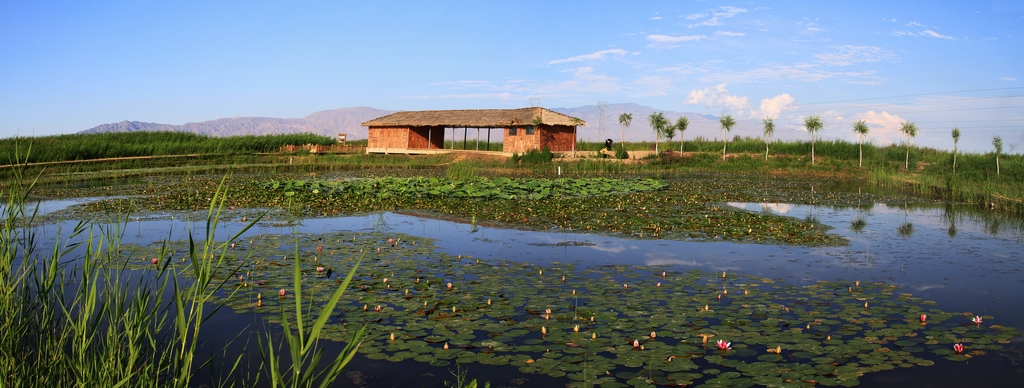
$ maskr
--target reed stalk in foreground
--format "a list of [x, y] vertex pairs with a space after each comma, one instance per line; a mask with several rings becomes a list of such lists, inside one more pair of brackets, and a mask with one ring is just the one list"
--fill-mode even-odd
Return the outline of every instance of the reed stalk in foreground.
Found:
[[[321, 343], [322, 330], [353, 278], [363, 258], [359, 259], [317, 315], [315, 320], [310, 326], [303, 311], [303, 300], [302, 279], [298, 240], [295, 245], [293, 290], [295, 307], [294, 329], [282, 305], [281, 318], [284, 331], [284, 341], [275, 348], [273, 335], [268, 332], [265, 339], [260, 339], [260, 349], [264, 359], [263, 368], [273, 387], [328, 387], [340, 374], [342, 370], [356, 354], [366, 329], [365, 325], [357, 331], [339, 355], [322, 369], [320, 365], [324, 349]], [[284, 353], [284, 347], [287, 347], [290, 364], [285, 367], [283, 357], [276, 352]], [[309, 309], [313, 310], [311, 299]]]
[[[56, 237], [52, 249], [42, 249], [34, 231], [37, 211], [27, 211], [28, 196], [37, 180], [25, 180], [20, 168], [15, 168], [0, 211], [0, 327], [0, 386], [8, 387], [166, 387], [191, 387], [194, 375], [214, 360], [198, 357], [199, 337], [203, 324], [224, 305], [211, 303], [213, 296], [224, 291], [225, 279], [214, 277], [215, 273], [232, 271], [226, 254], [229, 243], [253, 226], [259, 219], [253, 220], [226, 242], [217, 243], [213, 236], [224, 204], [224, 181], [211, 200], [206, 222], [205, 239], [197, 243], [190, 235], [189, 266], [196, 279], [185, 284], [178, 282], [179, 270], [170, 261], [165, 243], [152, 271], [132, 271], [127, 269], [128, 260], [150, 260], [122, 254], [120, 243], [128, 217], [125, 213], [110, 225], [97, 225], [87, 220], [79, 221], [67, 237]], [[348, 283], [347, 279], [307, 334], [300, 309], [294, 318], [300, 329], [296, 343], [301, 345], [291, 355], [310, 371], [318, 370], [322, 348], [317, 346], [320, 332]], [[271, 377], [271, 381], [288, 379], [275, 370], [237, 375], [241, 355], [222, 374], [228, 377], [217, 384], [248, 386], [259, 384], [264, 373]], [[353, 355], [359, 343], [357, 337], [339, 357], [329, 365], [330, 374], [296, 375], [304, 385], [318, 378], [322, 386], [330, 385]], [[301, 282], [296, 271], [296, 289], [300, 290]]]

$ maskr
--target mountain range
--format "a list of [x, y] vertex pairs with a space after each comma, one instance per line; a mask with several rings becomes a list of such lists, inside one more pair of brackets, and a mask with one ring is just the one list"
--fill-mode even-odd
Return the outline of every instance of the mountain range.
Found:
[[[350, 139], [367, 139], [367, 127], [361, 127], [359, 123], [396, 112], [368, 107], [354, 107], [321, 111], [299, 118], [244, 117], [224, 118], [200, 122], [192, 122], [178, 125], [131, 121], [104, 124], [85, 130], [80, 133], [132, 132], [137, 131], [168, 131], [187, 132], [217, 137], [295, 133], [313, 133], [334, 138], [342, 132]], [[573, 108], [551, 108], [555, 111], [583, 119], [589, 126], [580, 128], [579, 137], [584, 140], [598, 141], [605, 138], [620, 139], [623, 135], [617, 118], [623, 113], [632, 113], [633, 120], [626, 134], [626, 141], [654, 140], [647, 118], [656, 109], [632, 103], [607, 104], [604, 110], [605, 123], [601, 130], [601, 111], [597, 104]], [[691, 123], [686, 138], [693, 138], [691, 130], [719, 129], [718, 117], [687, 112], [662, 111], [673, 124], [677, 117], [686, 116]]]

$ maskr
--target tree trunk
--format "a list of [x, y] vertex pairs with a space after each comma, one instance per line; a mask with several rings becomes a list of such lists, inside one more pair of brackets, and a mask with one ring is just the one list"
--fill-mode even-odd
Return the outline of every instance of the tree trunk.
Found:
[[908, 140], [905, 164], [905, 170], [909, 170], [909, 150], [910, 144]]
[[723, 152], [722, 157], [725, 162], [727, 143], [727, 139], [725, 130], [723, 128]]
[[998, 153], [996, 156], [997, 174], [998, 175], [1000, 175], [1000, 171], [999, 162]]
[[815, 139], [813, 132], [812, 133], [812, 166], [815, 162], [815, 155], [814, 151]]
[[953, 154], [953, 172], [955, 175], [956, 160], [957, 152], [955, 147]]
[[862, 149], [862, 141], [859, 146], [859, 167], [862, 167], [863, 154]]
[[766, 153], [765, 158], [766, 162], [768, 161], [769, 151], [769, 144], [767, 140], [766, 141]]

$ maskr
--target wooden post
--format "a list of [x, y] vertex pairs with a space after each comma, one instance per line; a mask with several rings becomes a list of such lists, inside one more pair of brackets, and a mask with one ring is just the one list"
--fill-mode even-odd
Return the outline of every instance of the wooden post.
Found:
[[464, 145], [463, 150], [465, 150], [467, 149], [468, 139], [468, 127], [464, 127]]
[[486, 150], [489, 151], [490, 138], [491, 132], [491, 128], [488, 128], [487, 131], [487, 146]]

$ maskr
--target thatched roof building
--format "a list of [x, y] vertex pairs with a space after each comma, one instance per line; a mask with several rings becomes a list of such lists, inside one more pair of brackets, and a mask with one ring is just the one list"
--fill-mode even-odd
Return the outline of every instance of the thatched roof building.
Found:
[[469, 128], [480, 129], [487, 129], [488, 144], [490, 137], [490, 128], [503, 128], [503, 147], [505, 152], [519, 152], [547, 147], [553, 151], [568, 151], [575, 148], [575, 127], [588, 125], [583, 120], [539, 107], [514, 109], [443, 110], [425, 111], [402, 111], [364, 122], [362, 125], [369, 127], [368, 152], [386, 152], [398, 149], [444, 149], [446, 128], [452, 128], [451, 140], [456, 140], [456, 129], [463, 129], [463, 143], [465, 144]]
[[532, 125], [535, 118], [539, 117], [543, 125], [562, 125], [566, 126], [587, 125], [583, 120], [539, 107], [511, 109], [442, 110], [414, 111], [406, 111], [398, 112], [368, 121], [360, 125], [370, 127], [399, 126], [441, 126], [451, 128], [500, 128], [518, 125]]

